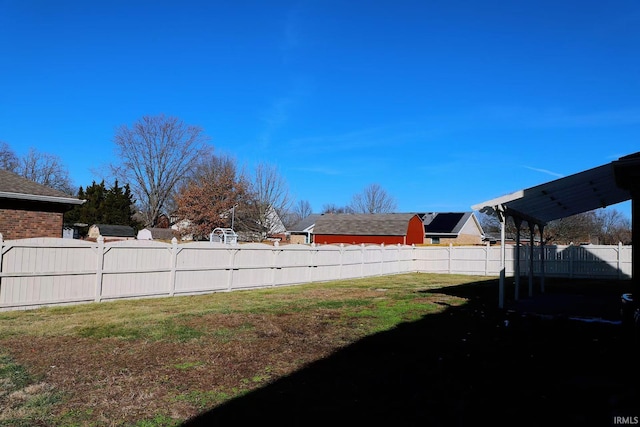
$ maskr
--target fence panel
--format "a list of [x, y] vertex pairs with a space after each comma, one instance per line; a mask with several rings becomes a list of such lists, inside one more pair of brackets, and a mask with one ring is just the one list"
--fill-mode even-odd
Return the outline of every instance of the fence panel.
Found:
[[451, 255], [452, 264], [450, 272], [456, 274], [469, 274], [474, 275], [481, 274], [485, 274], [486, 261], [487, 257], [487, 252], [486, 247], [477, 246], [475, 247], [451, 247], [452, 252], [452, 257]]
[[306, 282], [309, 274], [309, 262], [310, 260], [308, 247], [302, 245], [287, 245], [271, 249], [274, 259], [273, 286], [283, 285], [287, 285]]
[[[631, 262], [625, 255], [629, 247], [620, 245], [616, 246], [606, 245], [585, 245], [583, 246], [553, 246], [545, 247], [545, 274], [551, 276], [566, 276], [578, 278], [623, 278], [631, 276]], [[539, 273], [541, 268], [538, 262], [534, 271]]]
[[176, 255], [175, 280], [175, 294], [184, 294], [230, 290], [233, 282], [234, 267], [234, 259], [238, 249], [221, 243], [194, 242], [180, 245]]
[[[336, 280], [340, 279], [343, 273], [345, 278], [354, 277], [359, 277], [361, 269], [358, 265], [358, 274], [354, 276], [355, 272], [354, 264], [358, 263], [362, 264], [361, 256], [358, 261], [350, 256], [351, 254], [342, 255], [342, 248], [332, 245], [323, 245], [321, 246], [314, 246], [309, 249], [312, 255], [312, 260], [310, 276], [313, 281], [321, 281]], [[347, 252], [354, 250], [360, 251], [360, 248], [347, 247]]]
[[340, 246], [340, 256], [338, 260], [337, 271], [338, 269], [338, 276], [333, 278], [340, 279], [347, 279], [363, 277], [364, 274], [366, 274], [365, 257], [368, 250], [366, 246], [362, 245], [357, 246], [353, 245], [347, 246]]
[[92, 301], [94, 296], [95, 271], [96, 263], [96, 245], [86, 242], [49, 238], [27, 239], [3, 242], [0, 235], [0, 308], [19, 308], [42, 304], [57, 304], [71, 302]]
[[384, 268], [383, 263], [384, 261], [382, 253], [384, 249], [384, 247], [376, 245], [365, 245], [363, 253], [363, 275], [370, 276], [378, 276], [384, 274]]
[[450, 272], [450, 260], [451, 248], [443, 246], [434, 246], [430, 247], [419, 247], [416, 251], [416, 257], [418, 260], [417, 271], [427, 271], [435, 273], [441, 273], [445, 274]]
[[398, 274], [400, 271], [400, 249], [401, 245], [387, 246], [384, 251], [382, 251], [383, 274], [387, 275], [392, 274]]
[[128, 297], [169, 295], [170, 291], [171, 255], [171, 245], [159, 242], [139, 241], [131, 241], [115, 242], [104, 247], [102, 270], [103, 277], [101, 299], [108, 299]]

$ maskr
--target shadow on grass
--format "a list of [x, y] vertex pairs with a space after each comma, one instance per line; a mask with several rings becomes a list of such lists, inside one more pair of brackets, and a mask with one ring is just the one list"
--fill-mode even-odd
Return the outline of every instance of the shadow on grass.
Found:
[[[430, 426], [461, 425], [507, 425], [530, 426], [566, 425], [615, 425], [616, 416], [640, 416], [638, 386], [638, 352], [620, 325], [610, 323], [575, 321], [558, 306], [560, 316], [538, 316], [528, 309], [520, 311], [515, 303], [505, 310], [497, 309], [497, 281], [468, 284], [428, 291], [468, 298], [468, 303], [459, 307], [447, 306], [444, 311], [366, 338], [269, 385], [215, 408], [184, 423], [182, 427], [221, 425], [247, 425], [251, 423], [300, 426], [354, 422], [358, 425]], [[566, 293], [570, 286], [563, 291], [550, 282], [547, 289], [550, 295]], [[619, 299], [619, 290], [609, 287], [605, 292]], [[588, 292], [598, 296], [596, 285]]]

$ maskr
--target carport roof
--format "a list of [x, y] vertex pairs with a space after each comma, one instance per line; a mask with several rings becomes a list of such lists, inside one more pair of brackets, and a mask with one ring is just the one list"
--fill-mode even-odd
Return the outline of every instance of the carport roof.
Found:
[[546, 224], [547, 222], [623, 202], [631, 199], [630, 190], [618, 187], [613, 165], [620, 162], [637, 164], [640, 168], [640, 152], [634, 154], [620, 158], [617, 162], [613, 162], [565, 177], [519, 191], [474, 205], [471, 209], [487, 212], [494, 210], [503, 210], [507, 215], [518, 216], [538, 224]]

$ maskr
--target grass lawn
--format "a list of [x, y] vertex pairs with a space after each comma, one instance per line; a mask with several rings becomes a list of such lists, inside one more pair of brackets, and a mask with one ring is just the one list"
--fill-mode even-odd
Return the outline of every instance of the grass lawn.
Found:
[[[246, 425], [253, 422], [299, 425], [357, 420], [356, 425], [476, 425], [480, 421], [504, 425], [613, 425], [614, 415], [640, 416], [635, 407], [637, 395], [637, 354], [620, 325], [524, 315], [497, 308], [497, 282], [495, 278], [426, 274], [405, 275], [186, 297], [144, 299], [0, 313], [0, 426], [145, 426]], [[623, 289], [611, 284], [610, 295], [618, 295]], [[548, 292], [560, 286], [549, 281]]]

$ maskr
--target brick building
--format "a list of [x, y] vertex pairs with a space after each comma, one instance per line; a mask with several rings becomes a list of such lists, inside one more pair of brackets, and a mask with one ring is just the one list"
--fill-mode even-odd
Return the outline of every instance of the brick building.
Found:
[[37, 237], [54, 237], [61, 238], [63, 234], [63, 221], [64, 213], [76, 205], [84, 203], [84, 201], [37, 183], [5, 170], [0, 170], [0, 232], [4, 240], [10, 240]]

